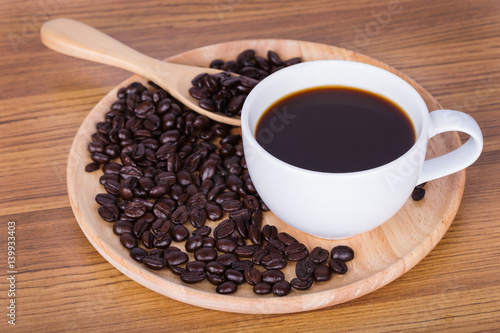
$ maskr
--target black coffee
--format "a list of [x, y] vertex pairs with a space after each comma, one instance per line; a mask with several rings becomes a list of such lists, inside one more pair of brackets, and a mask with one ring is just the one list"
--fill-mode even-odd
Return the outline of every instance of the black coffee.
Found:
[[409, 150], [416, 141], [415, 129], [407, 114], [398, 106], [386, 98], [370, 92], [358, 89], [338, 86], [326, 86], [296, 92], [282, 98], [269, 107], [260, 118], [255, 131], [257, 142], [271, 154], [283, 161], [295, 166], [315, 171], [343, 173], [371, 169], [395, 160]]

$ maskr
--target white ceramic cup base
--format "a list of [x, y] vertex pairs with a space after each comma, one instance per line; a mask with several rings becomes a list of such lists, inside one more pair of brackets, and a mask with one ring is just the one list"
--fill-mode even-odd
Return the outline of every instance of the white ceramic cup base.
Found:
[[[244, 103], [241, 117], [243, 142], [248, 170], [258, 192], [268, 207], [283, 221], [293, 227], [314, 236], [330, 239], [339, 239], [351, 237], [373, 229], [388, 220], [403, 206], [416, 185], [457, 172], [472, 164], [482, 152], [483, 140], [481, 130], [473, 118], [462, 112], [450, 110], [439, 110], [429, 113], [425, 103], [416, 90], [400, 77], [372, 65], [344, 60], [321, 60], [302, 63], [282, 69], [266, 78], [253, 89]], [[417, 136], [416, 143], [404, 155], [389, 163], [376, 168], [357, 172], [341, 173], [318, 172], [295, 167], [276, 158], [263, 149], [254, 138], [255, 129], [261, 115], [277, 100], [291, 93], [314, 87], [329, 86], [357, 87], [384, 96], [398, 105], [408, 114], [414, 125]], [[428, 139], [437, 134], [448, 131], [461, 131], [470, 135], [469, 140], [456, 150], [425, 162]], [[287, 118], [286, 112], [278, 116], [275, 136], [279, 134], [279, 128], [294, 120]], [[377, 189], [376, 195], [369, 189]]]

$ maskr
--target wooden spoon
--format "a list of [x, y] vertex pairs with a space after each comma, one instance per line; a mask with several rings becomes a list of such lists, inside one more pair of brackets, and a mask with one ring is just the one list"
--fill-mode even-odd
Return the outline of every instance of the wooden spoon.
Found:
[[191, 109], [216, 121], [240, 127], [240, 118], [227, 116], [205, 110], [198, 105], [198, 101], [189, 94], [192, 78], [201, 73], [215, 74], [223, 71], [214, 69], [176, 64], [158, 60], [145, 55], [129, 47], [107, 35], [81, 22], [65, 18], [59, 18], [46, 22], [41, 29], [41, 40], [48, 47], [60, 53], [121, 68], [138, 74], [154, 82], [166, 90], [179, 101]]

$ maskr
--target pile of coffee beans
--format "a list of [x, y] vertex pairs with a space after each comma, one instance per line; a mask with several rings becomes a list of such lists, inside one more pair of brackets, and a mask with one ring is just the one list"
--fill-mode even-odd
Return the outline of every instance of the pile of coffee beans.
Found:
[[[249, 93], [256, 84], [269, 75], [281, 69], [301, 62], [301, 58], [297, 57], [283, 61], [276, 52], [269, 50], [266, 58], [256, 55], [255, 50], [249, 49], [240, 53], [235, 60], [224, 61], [219, 59], [213, 60], [210, 64], [210, 68], [220, 69], [225, 71], [218, 74], [210, 75], [206, 73], [200, 74], [191, 81], [193, 86], [189, 91], [191, 96], [199, 100], [200, 107], [209, 111], [222, 113], [228, 116], [236, 116], [241, 114], [241, 109], [246, 98]], [[230, 73], [241, 75], [233, 78]]]
[[[275, 226], [263, 225], [263, 212], [269, 210], [259, 196], [248, 173], [240, 135], [233, 132], [232, 128], [186, 109], [165, 91], [150, 82], [151, 90], [137, 81], [118, 91], [118, 97], [103, 121], [98, 123], [88, 148], [92, 162], [86, 166], [87, 173], [97, 170], [102, 166], [103, 175], [99, 179], [105, 191], [94, 198], [99, 205], [98, 212], [103, 219], [113, 224], [113, 230], [123, 246], [130, 251], [130, 256], [152, 270], [169, 269], [188, 285], [206, 280], [216, 286], [216, 293], [226, 294], [235, 292], [242, 283], [250, 284], [256, 294], [287, 295], [292, 289], [303, 290], [310, 288], [314, 281], [328, 281], [333, 274], [344, 274], [347, 270], [346, 263], [354, 258], [354, 252], [348, 246], [338, 246], [330, 251], [319, 247], [309, 251], [306, 246], [287, 233], [279, 232]], [[294, 262], [296, 275], [289, 282], [281, 270]]]

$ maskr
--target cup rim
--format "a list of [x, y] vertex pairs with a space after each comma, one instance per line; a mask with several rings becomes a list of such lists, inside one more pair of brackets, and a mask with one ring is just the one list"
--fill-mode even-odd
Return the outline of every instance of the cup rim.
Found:
[[[411, 154], [427, 139], [424, 134], [428, 132], [429, 118], [424, 115], [422, 117], [422, 126], [420, 132], [416, 133], [417, 139], [410, 149], [407, 150], [404, 154], [389, 162], [376, 167], [364, 170], [348, 172], [328, 172], [305, 169], [291, 164], [277, 158], [262, 147], [255, 138], [249, 123], [250, 104], [258, 97], [259, 91], [270, 85], [276, 84], [275, 81], [291, 72], [302, 70], [306, 70], [310, 67], [316, 67], [327, 66], [333, 63], [341, 63], [344, 65], [355, 67], [365, 67], [372, 71], [377, 71], [398, 81], [403, 85], [410, 90], [417, 105], [419, 110], [428, 114], [428, 108], [423, 99], [415, 88], [401, 77], [391, 72], [379, 67], [364, 63], [348, 60], [333, 59], [329, 60], [320, 60], [308, 61], [287, 67], [268, 76], [258, 83], [251, 91], [245, 100], [242, 108], [241, 117], [241, 126], [242, 136], [251, 143], [253, 149], [257, 149], [259, 153], [263, 154], [268, 158], [277, 163], [295, 171], [313, 175], [319, 175], [333, 177], [351, 177], [372, 174], [387, 168]], [[326, 85], [314, 85], [305, 89], [316, 87], [321, 87]], [[391, 101], [404, 110], [400, 105], [391, 99]], [[408, 115], [412, 121], [413, 123], [413, 118]], [[276, 100], [282, 97], [277, 97]]]

